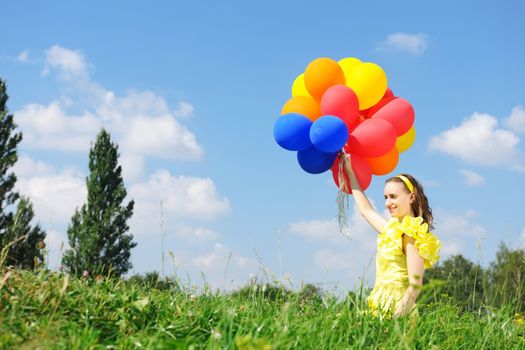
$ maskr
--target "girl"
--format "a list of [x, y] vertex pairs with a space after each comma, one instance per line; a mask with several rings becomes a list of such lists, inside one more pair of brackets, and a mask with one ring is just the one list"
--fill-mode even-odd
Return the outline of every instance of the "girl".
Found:
[[361, 188], [352, 169], [351, 160], [344, 154], [344, 166], [349, 178], [353, 196], [359, 212], [379, 234], [377, 238], [376, 279], [374, 287], [367, 299], [368, 305], [373, 314], [390, 317], [407, 315], [413, 311], [417, 315], [415, 304], [416, 299], [421, 290], [424, 269], [430, 267], [436, 263], [439, 258], [438, 254], [441, 244], [437, 237], [427, 230], [432, 227], [432, 213], [422, 187], [413, 177], [407, 174], [398, 175], [387, 180], [384, 189], [385, 205], [391, 217], [388, 221], [374, 209]]

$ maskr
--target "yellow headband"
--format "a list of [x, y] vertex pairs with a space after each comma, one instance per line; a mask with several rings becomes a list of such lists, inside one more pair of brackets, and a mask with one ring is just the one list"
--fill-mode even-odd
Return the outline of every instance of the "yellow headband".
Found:
[[402, 175], [397, 175], [396, 177], [400, 179], [404, 182], [408, 189], [409, 189], [410, 193], [412, 193], [414, 192], [414, 188], [413, 185], [408, 178]]

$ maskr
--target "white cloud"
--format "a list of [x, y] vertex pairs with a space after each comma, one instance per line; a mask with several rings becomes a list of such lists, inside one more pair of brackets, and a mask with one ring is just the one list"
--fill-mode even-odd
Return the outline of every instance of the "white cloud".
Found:
[[194, 107], [190, 104], [186, 102], [179, 102], [177, 107], [178, 107], [176, 111], [174, 113], [175, 116], [179, 118], [187, 118], [191, 116], [194, 110]]
[[518, 133], [524, 133], [525, 131], [525, 109], [521, 106], [517, 106], [512, 109], [511, 115], [503, 121], [505, 126], [510, 129]]
[[65, 170], [64, 171], [26, 177], [19, 176], [16, 185], [16, 189], [23, 195], [30, 197], [33, 204], [35, 215], [42, 223], [59, 223], [63, 224], [68, 223], [76, 208], [81, 206], [86, 201], [87, 193], [84, 177], [80, 174]]
[[52, 268], [56, 268], [60, 266], [62, 257], [64, 253], [69, 246], [68, 241], [66, 234], [49, 228], [45, 228], [46, 233], [46, 237], [44, 240], [48, 254], [46, 260], [48, 267]]
[[50, 68], [54, 68], [60, 70], [60, 78], [67, 81], [80, 78], [88, 78], [89, 74], [87, 68], [87, 63], [82, 53], [64, 48], [57, 45], [55, 45], [45, 51], [46, 59], [46, 64], [43, 72], [45, 76], [50, 73]]
[[24, 137], [24, 146], [33, 149], [39, 149], [58, 150], [66, 152], [86, 152], [89, 148], [91, 143], [95, 138], [102, 125], [98, 118], [94, 115], [88, 112], [78, 116], [67, 115], [58, 101], [53, 101], [47, 107], [39, 104], [28, 104], [15, 113], [15, 119], [23, 133]]
[[239, 254], [223, 244], [215, 243], [211, 251], [199, 254], [190, 253], [186, 252], [178, 255], [180, 263], [181, 269], [185, 270], [194, 276], [198, 276], [202, 273], [204, 277], [212, 286], [227, 289], [233, 289], [246, 284], [250, 276], [256, 274], [259, 268], [256, 259]]
[[21, 63], [25, 63], [29, 61], [29, 50], [27, 49], [19, 53], [16, 59], [16, 61]]
[[177, 223], [173, 228], [170, 228], [168, 234], [173, 233], [174, 236], [183, 240], [188, 243], [193, 244], [200, 244], [218, 239], [219, 238], [219, 234], [213, 230], [202, 227], [195, 227], [181, 223]]
[[441, 261], [443, 261], [443, 258], [448, 256], [457, 255], [462, 253], [462, 248], [460, 243], [455, 241], [453, 242], [449, 242], [443, 243], [440, 252]]
[[355, 268], [357, 263], [352, 256], [348, 252], [346, 253], [337, 252], [332, 249], [327, 248], [319, 250], [315, 253], [314, 260], [315, 264], [319, 267], [326, 270], [347, 270]]
[[485, 238], [487, 234], [486, 229], [480, 225], [470, 220], [473, 218], [473, 212], [470, 210], [463, 214], [453, 214], [437, 208], [434, 212], [436, 227], [435, 232], [441, 240], [443, 238], [447, 240], [461, 238], [473, 238], [478, 239]]
[[143, 174], [144, 157], [151, 157], [174, 160], [200, 160], [204, 152], [193, 133], [179, 122], [177, 118], [188, 118], [192, 115], [194, 107], [186, 101], [179, 101], [175, 109], [170, 108], [165, 99], [151, 91], [130, 91], [119, 97], [115, 92], [105, 89], [91, 79], [85, 57], [78, 51], [71, 50], [55, 45], [46, 51], [46, 61], [45, 70], [46, 74], [56, 72], [64, 86], [64, 95], [46, 105], [38, 104], [27, 104], [14, 113], [15, 119], [24, 135], [24, 145], [30, 149], [42, 149], [86, 153], [101, 127], [111, 133], [113, 141], [117, 143], [122, 156], [126, 160], [125, 173], [132, 179], [137, 179]]
[[521, 163], [522, 155], [518, 148], [519, 138], [511, 132], [506, 130], [497, 128], [497, 119], [487, 114], [475, 113], [466, 119], [458, 126], [445, 131], [438, 135], [431, 138], [429, 145], [429, 149], [438, 151], [455, 156], [469, 163], [488, 166], [507, 165], [511, 167], [515, 167]]
[[246, 265], [247, 259], [243, 257], [239, 257], [236, 259], [228, 259], [230, 254], [230, 253], [225, 246], [219, 243], [215, 243], [212, 252], [198, 256], [194, 257], [191, 261], [193, 265], [199, 269], [208, 270], [218, 268], [224, 269], [228, 260], [232, 260], [234, 264], [235, 264], [241, 267]]
[[[345, 280], [354, 280], [357, 286], [362, 282], [366, 283], [372, 277], [374, 270], [373, 258], [376, 247], [377, 232], [373, 230], [369, 224], [360, 216], [354, 205], [352, 213], [348, 218], [348, 231], [350, 239], [343, 236], [340, 232], [338, 223], [333, 220], [303, 220], [290, 224], [289, 229], [290, 233], [303, 237], [312, 242], [316, 245], [316, 251], [313, 257], [313, 264], [321, 269], [323, 273], [331, 275], [334, 280], [339, 281], [341, 270], [344, 270], [344, 276]], [[358, 282], [358, 279], [364, 277], [365, 281]]]
[[32, 176], [45, 176], [55, 174], [56, 170], [53, 166], [44, 162], [35, 160], [29, 156], [25, 154], [21, 154], [18, 159], [13, 168], [13, 172], [19, 177], [26, 178]]
[[100, 99], [96, 105], [96, 114], [101, 116], [103, 120], [111, 122], [121, 127], [120, 124], [126, 122], [126, 118], [130, 115], [134, 117], [152, 115], [157, 117], [175, 113], [170, 109], [166, 101], [162, 97], [157, 95], [151, 91], [139, 91], [129, 90], [125, 96], [119, 97], [113, 92], [105, 90]]
[[[293, 234], [301, 236], [313, 241], [322, 241], [338, 245], [349, 240], [340, 232], [339, 223], [334, 219], [330, 220], [303, 220], [289, 224], [289, 231]], [[356, 241], [370, 248], [375, 246], [375, 232], [365, 220], [358, 213], [354, 205], [353, 211], [347, 221], [350, 241]]]
[[308, 239], [315, 240], [330, 241], [336, 244], [341, 243], [341, 235], [339, 232], [339, 227], [337, 222], [333, 220], [304, 220], [296, 222], [290, 224], [290, 231], [295, 234], [305, 237]]
[[441, 186], [441, 184], [440, 182], [436, 180], [424, 179], [418, 179], [424, 188], [435, 188]]
[[177, 121], [178, 117], [185, 118], [189, 117], [194, 109], [188, 102], [179, 102], [177, 110], [171, 110], [164, 99], [150, 91], [137, 92], [131, 90], [126, 96], [118, 97], [112, 92], [106, 93], [101, 103], [97, 106], [96, 113], [103, 122], [107, 125], [110, 130], [114, 130], [120, 140], [124, 152], [175, 160], [196, 160], [201, 158], [203, 154], [203, 149], [198, 143], [194, 134]]
[[160, 218], [160, 202], [163, 201], [163, 208], [165, 217], [177, 219], [186, 218], [191, 218], [201, 220], [213, 219], [222, 215], [229, 213], [231, 209], [228, 197], [218, 195], [214, 182], [209, 178], [186, 177], [182, 176], [174, 177], [166, 170], [161, 169], [151, 175], [149, 179], [145, 182], [133, 184], [129, 188], [128, 195], [136, 201], [135, 212], [132, 220], [142, 227], [142, 225], [150, 225], [152, 217]]
[[458, 171], [460, 175], [462, 175], [465, 182], [468, 186], [476, 187], [477, 186], [484, 186], [486, 183], [486, 179], [479, 174], [475, 172], [463, 169]]
[[466, 217], [470, 219], [474, 218], [479, 216], [479, 214], [476, 210], [470, 209], [465, 212], [465, 217]]
[[177, 160], [189, 160], [201, 158], [202, 153], [202, 149], [198, 144], [194, 135], [170, 116], [153, 118], [143, 117], [137, 117], [130, 121], [122, 142], [123, 148], [134, 153], [141, 153], [147, 155]]
[[452, 213], [446, 210], [437, 208], [433, 210], [434, 218], [434, 223], [436, 227], [433, 232], [442, 243], [442, 247], [439, 253], [441, 262], [453, 255], [461, 254], [463, 255], [470, 254], [475, 246], [483, 241], [487, 237], [488, 233], [486, 229], [481, 225], [477, 223], [477, 218], [479, 214], [476, 210], [470, 209], [462, 213]]
[[405, 52], [416, 55], [422, 54], [426, 49], [428, 45], [428, 36], [422, 33], [416, 34], [411, 34], [396, 32], [398, 33], [394, 33], [388, 34], [386, 38], [377, 48], [380, 51], [384, 51]]
[[[152, 217], [156, 223], [160, 217], [160, 200], [164, 202], [165, 215], [170, 217], [209, 219], [228, 213], [230, 209], [229, 202], [226, 197], [219, 198], [214, 185], [211, 179], [172, 177], [166, 170], [161, 170], [151, 176], [148, 182], [132, 184], [128, 190], [128, 197], [135, 200], [136, 204], [133, 219], [140, 218], [144, 223], [145, 227], [151, 227]], [[36, 161], [27, 156], [22, 156], [12, 170], [18, 175], [17, 188], [22, 194], [31, 197], [38, 217], [49, 219], [56, 223], [67, 223], [76, 208], [85, 202], [87, 194], [84, 175], [65, 169], [58, 171], [52, 166], [43, 162]], [[201, 240], [218, 237], [213, 231], [200, 227], [195, 228], [179, 224], [174, 230], [176, 235], [188, 240], [193, 236]]]

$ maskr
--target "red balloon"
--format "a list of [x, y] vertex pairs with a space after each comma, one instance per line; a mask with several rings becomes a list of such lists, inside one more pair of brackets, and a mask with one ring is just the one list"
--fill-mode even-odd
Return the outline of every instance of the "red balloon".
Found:
[[354, 91], [344, 85], [334, 85], [325, 92], [321, 100], [321, 111], [322, 115], [333, 115], [342, 119], [345, 123], [350, 133], [355, 127], [356, 127], [359, 121], [359, 105], [357, 96]]
[[396, 97], [384, 105], [374, 113], [371, 115], [371, 119], [382, 119], [387, 121], [391, 123], [395, 130], [397, 136], [401, 136], [410, 130], [414, 122], [415, 116], [414, 110], [411, 104], [406, 100], [402, 98]]
[[361, 114], [366, 118], [370, 118], [371, 114], [372, 115], [383, 106], [387, 103], [391, 101], [395, 97], [394, 94], [390, 88], [387, 88], [387, 89], [384, 95], [380, 101], [373, 106], [367, 109], [360, 111], [360, 115]]
[[[371, 170], [369, 165], [364, 158], [356, 155], [351, 155], [351, 160], [352, 168], [355, 174], [359, 184], [362, 190], [365, 191], [369, 186], [371, 182], [372, 176]], [[343, 180], [344, 178], [344, 183], [341, 190], [349, 194], [352, 194], [350, 183], [347, 172], [342, 166], [340, 157], [337, 157], [334, 162], [331, 168], [333, 180], [339, 189], [339, 181], [340, 175]]]
[[384, 96], [382, 97], [385, 98], [390, 97], [394, 97], [394, 95], [393, 91], [389, 88], [387, 86], [387, 89]]
[[393, 126], [388, 121], [381, 119], [366, 119], [355, 128], [349, 136], [345, 149], [347, 153], [355, 154], [366, 157], [379, 157], [385, 154], [394, 147], [396, 140], [396, 132]]

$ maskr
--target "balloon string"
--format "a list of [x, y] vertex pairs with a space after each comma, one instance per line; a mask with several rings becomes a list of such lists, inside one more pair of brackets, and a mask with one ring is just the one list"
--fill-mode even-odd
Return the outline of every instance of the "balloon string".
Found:
[[337, 219], [339, 225], [339, 229], [342, 235], [349, 239], [350, 239], [350, 236], [347, 219], [347, 212], [349, 201], [349, 197], [347, 193], [343, 190], [345, 187], [349, 190], [350, 188], [346, 181], [344, 174], [344, 162], [343, 158], [346, 157], [346, 152], [345, 154], [344, 148], [338, 156], [342, 157], [338, 167], [338, 174], [339, 188], [337, 197], [338, 211]]

